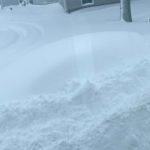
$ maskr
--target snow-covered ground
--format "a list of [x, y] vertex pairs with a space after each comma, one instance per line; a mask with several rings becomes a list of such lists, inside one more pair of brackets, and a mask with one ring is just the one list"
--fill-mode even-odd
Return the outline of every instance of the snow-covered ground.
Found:
[[0, 11], [0, 150], [121, 150], [148, 150], [150, 147], [150, 121], [149, 117], [150, 113], [150, 81], [150, 24], [148, 21], [150, 17], [150, 13], [149, 8], [150, 4], [150, 0], [134, 0], [132, 3], [133, 23], [129, 24], [120, 21], [119, 4], [96, 7], [84, 9], [70, 14], [66, 14], [59, 4], [55, 4], [40, 6], [13, 7], [13, 10], [6, 8]]

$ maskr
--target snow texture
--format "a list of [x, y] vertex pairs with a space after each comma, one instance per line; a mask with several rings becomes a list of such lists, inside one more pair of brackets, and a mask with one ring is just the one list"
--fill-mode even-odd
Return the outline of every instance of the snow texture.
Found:
[[150, 146], [150, 90], [150, 43], [150, 31], [148, 19], [150, 15], [149, 7], [150, 5], [150, 0], [137, 0], [132, 2], [133, 23], [129, 24], [119, 21], [119, 4], [110, 5], [84, 9], [67, 15], [58, 4], [53, 4], [41, 6], [33, 6], [29, 5], [25, 7], [7, 7], [0, 11], [0, 113], [0, 150], [128, 150], [148, 150]]

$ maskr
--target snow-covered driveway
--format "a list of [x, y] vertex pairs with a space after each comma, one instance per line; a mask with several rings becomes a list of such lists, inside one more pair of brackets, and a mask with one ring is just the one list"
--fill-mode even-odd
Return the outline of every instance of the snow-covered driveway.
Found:
[[[149, 102], [150, 96], [149, 92], [150, 86], [150, 28], [150, 24], [146, 21], [150, 14], [149, 10], [150, 0], [138, 0], [133, 2], [133, 13], [134, 21], [131, 25], [119, 21], [119, 4], [84, 9], [70, 14], [65, 14], [62, 8], [57, 4], [42, 6], [14, 7], [12, 11], [7, 8], [0, 12], [0, 104], [0, 150], [101, 150], [124, 150], [129, 149], [146, 150], [150, 147], [149, 140], [150, 135]], [[143, 1], [142, 5], [140, 1]]]
[[[99, 7], [82, 10], [69, 15], [64, 13], [62, 8], [57, 4], [47, 6], [42, 6], [14, 7], [14, 11], [11, 11], [7, 8], [1, 12], [0, 16], [1, 20], [0, 30], [1, 36], [0, 49], [0, 92], [1, 90], [0, 98], [4, 100], [17, 99], [36, 94], [53, 92], [63, 87], [66, 82], [73, 79], [87, 79], [95, 77], [96, 74], [103, 73], [105, 72], [101, 69], [111, 68], [114, 63], [121, 63], [125, 59], [135, 57], [140, 54], [147, 51], [148, 36], [144, 36], [145, 31], [149, 30], [149, 25], [146, 23], [142, 23], [142, 27], [138, 24], [134, 23], [133, 25], [124, 25], [123, 23], [115, 22], [120, 18], [118, 13], [119, 9], [118, 3], [117, 5]], [[98, 17], [101, 17], [100, 21], [97, 21]], [[113, 11], [113, 13], [105, 13], [108, 12]], [[110, 20], [114, 20], [110, 24]], [[104, 19], [104, 14], [106, 14]]]

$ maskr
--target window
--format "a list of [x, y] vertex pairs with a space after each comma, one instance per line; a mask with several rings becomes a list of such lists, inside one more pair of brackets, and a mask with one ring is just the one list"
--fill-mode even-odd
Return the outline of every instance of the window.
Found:
[[93, 0], [82, 0], [82, 5], [89, 5], [93, 4]]

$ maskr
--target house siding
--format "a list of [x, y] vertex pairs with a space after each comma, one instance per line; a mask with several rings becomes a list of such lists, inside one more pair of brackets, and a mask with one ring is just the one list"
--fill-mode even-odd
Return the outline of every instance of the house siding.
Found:
[[[92, 4], [87, 6], [83, 6], [82, 4], [82, 0], [60, 0], [60, 2], [59, 0], [60, 4], [64, 7], [67, 12], [71, 12], [82, 8], [88, 7], [101, 5], [115, 3], [119, 2], [121, 0], [92, 0], [95, 2]], [[66, 7], [65, 5], [66, 2]]]
[[19, 0], [1, 0], [1, 1], [0, 5], [1, 3], [1, 7], [4, 7], [12, 5], [18, 5], [19, 4]]

